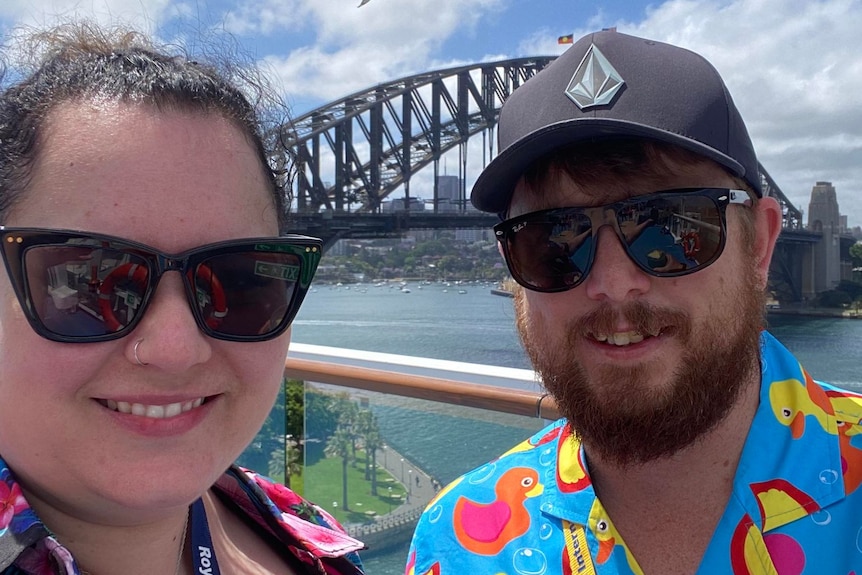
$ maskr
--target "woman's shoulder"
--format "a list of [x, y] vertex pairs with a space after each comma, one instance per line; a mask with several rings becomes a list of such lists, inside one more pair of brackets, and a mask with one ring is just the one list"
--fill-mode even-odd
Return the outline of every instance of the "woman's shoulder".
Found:
[[[332, 515], [285, 486], [251, 470], [234, 466], [217, 482], [216, 488], [233, 502], [238, 508], [286, 544], [292, 553], [305, 562], [312, 562], [328, 568], [327, 573], [362, 573], [358, 551], [365, 548], [364, 544], [348, 535], [345, 529]], [[340, 570], [332, 570], [335, 563], [344, 565]]]

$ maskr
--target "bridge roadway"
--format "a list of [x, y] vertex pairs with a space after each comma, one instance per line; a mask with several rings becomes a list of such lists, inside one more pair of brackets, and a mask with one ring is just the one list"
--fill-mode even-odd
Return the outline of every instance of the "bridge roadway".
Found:
[[290, 214], [290, 231], [324, 239], [325, 250], [332, 246], [337, 240], [347, 238], [372, 238], [399, 237], [409, 230], [424, 229], [456, 229], [489, 228], [500, 221], [495, 215], [479, 212], [453, 213], [438, 213], [418, 211], [404, 211], [388, 213], [356, 213], [325, 211], [320, 213], [308, 214]]
[[[325, 249], [329, 249], [338, 239], [353, 238], [372, 238], [399, 237], [409, 230], [424, 229], [453, 229], [490, 228], [500, 221], [496, 215], [479, 212], [438, 213], [419, 211], [403, 211], [388, 213], [358, 213], [326, 211], [318, 213], [291, 213], [290, 231], [324, 239]], [[822, 234], [805, 230], [784, 228], [779, 238], [779, 246], [810, 245], [819, 242]]]

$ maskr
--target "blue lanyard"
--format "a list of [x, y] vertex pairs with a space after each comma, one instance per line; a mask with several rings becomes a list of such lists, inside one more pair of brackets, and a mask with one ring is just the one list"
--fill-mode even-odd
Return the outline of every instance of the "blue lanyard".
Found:
[[218, 563], [212, 542], [202, 498], [192, 504], [191, 521], [191, 539], [194, 573], [204, 575], [220, 575]]

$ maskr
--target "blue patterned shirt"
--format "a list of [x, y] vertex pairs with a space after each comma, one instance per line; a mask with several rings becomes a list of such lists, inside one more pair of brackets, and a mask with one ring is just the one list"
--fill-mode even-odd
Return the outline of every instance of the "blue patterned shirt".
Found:
[[[786, 348], [765, 331], [761, 339], [761, 397], [735, 476], [732, 494], [697, 571], [698, 575], [862, 575], [862, 396], [813, 380]], [[450, 484], [428, 505], [417, 527], [408, 556], [407, 575], [505, 574], [510, 575], [639, 575], [643, 573], [596, 496], [582, 450], [564, 420], [559, 420], [492, 462], [470, 472]]]

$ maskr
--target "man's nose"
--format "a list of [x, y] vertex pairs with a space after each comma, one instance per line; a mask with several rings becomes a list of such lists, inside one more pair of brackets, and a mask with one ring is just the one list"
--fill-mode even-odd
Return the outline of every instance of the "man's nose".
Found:
[[585, 292], [590, 299], [622, 302], [629, 298], [638, 296], [648, 291], [651, 285], [651, 278], [632, 261], [627, 252], [621, 230], [612, 223], [602, 225], [597, 231], [595, 254], [595, 259], [584, 282]]

